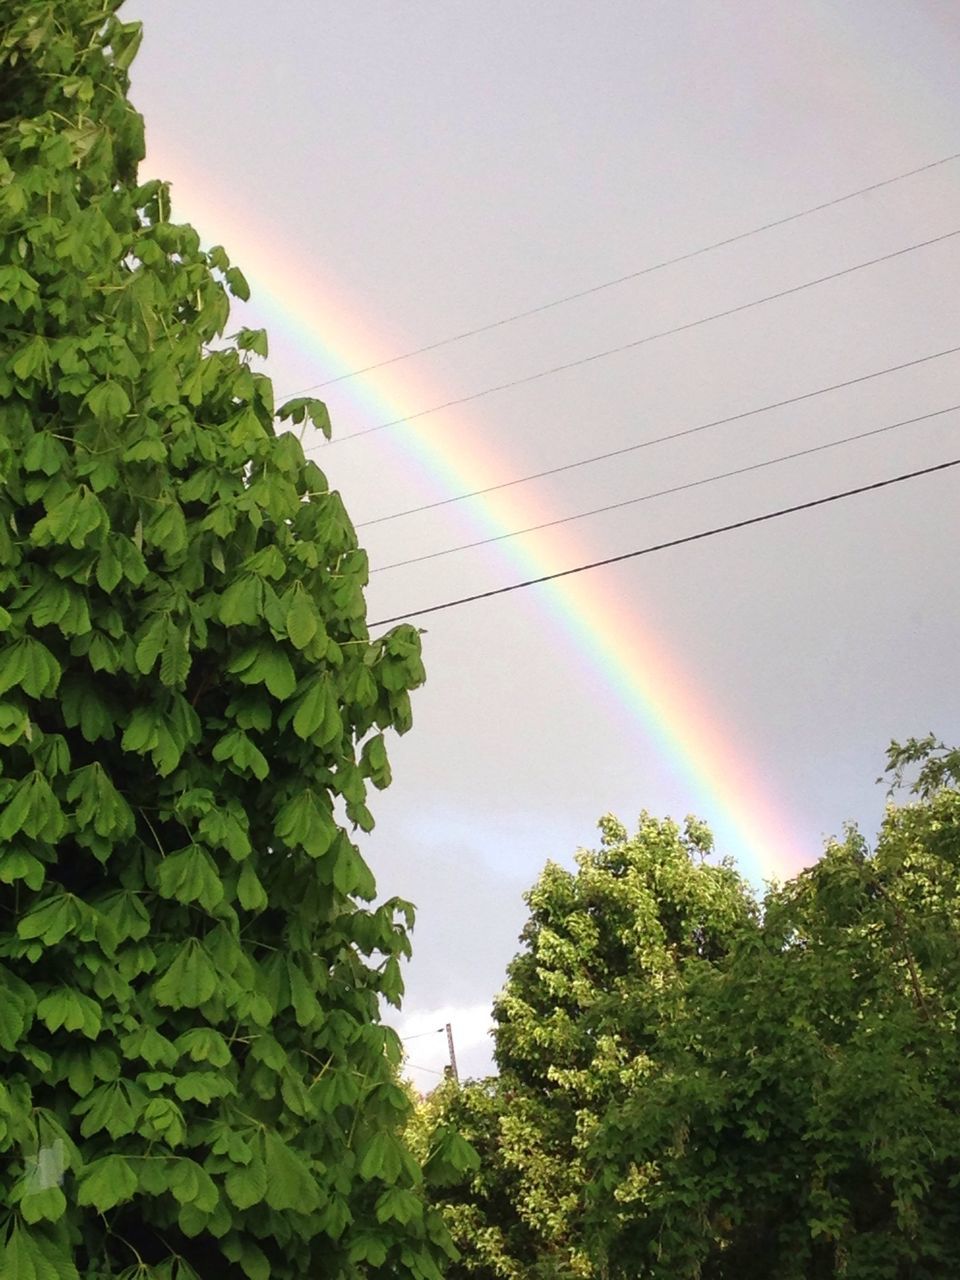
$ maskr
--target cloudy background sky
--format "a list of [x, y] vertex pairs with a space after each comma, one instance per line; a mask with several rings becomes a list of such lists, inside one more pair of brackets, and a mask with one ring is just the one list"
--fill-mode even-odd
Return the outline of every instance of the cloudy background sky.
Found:
[[[147, 118], [148, 174], [172, 180], [175, 214], [227, 248], [249, 276], [255, 296], [237, 322], [268, 326], [277, 392], [292, 392], [625, 276], [960, 152], [960, 17], [952, 0], [737, 0], [482, 0], [203, 0], [129, 0], [122, 15], [144, 20], [147, 36], [134, 69], [134, 99]], [[850, 818], [875, 831], [885, 796], [875, 783], [889, 738], [929, 731], [959, 742], [957, 546], [960, 469], [702, 542], [423, 618], [428, 684], [415, 698], [415, 731], [393, 747], [394, 788], [376, 799], [377, 829], [366, 845], [383, 891], [411, 898], [420, 908], [402, 1026], [419, 1083], [428, 1088], [446, 1059], [442, 1023], [452, 1021], [462, 1073], [489, 1069], [488, 1012], [525, 917], [522, 894], [549, 858], [569, 864], [603, 813], [701, 814], [755, 882], [808, 862]], [[323, 388], [339, 443], [307, 442], [359, 523], [605, 453], [958, 347], [960, 235], [712, 321], [704, 318], [960, 229], [960, 159], [527, 318]], [[960, 353], [619, 457], [360, 530], [371, 557], [370, 615], [373, 620], [646, 546], [960, 456], [960, 413], [949, 413], [832, 449], [494, 544], [387, 570], [388, 564], [639, 497], [960, 404]], [[349, 441], [346, 436], [517, 380], [526, 381]], [[532, 381], [529, 376], [704, 319], [704, 323]]]

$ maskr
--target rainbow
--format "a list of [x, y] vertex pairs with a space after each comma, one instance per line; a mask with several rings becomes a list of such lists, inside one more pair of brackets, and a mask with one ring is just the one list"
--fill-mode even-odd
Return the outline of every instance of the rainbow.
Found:
[[[637, 724], [648, 744], [668, 763], [690, 794], [689, 806], [710, 823], [720, 850], [734, 854], [742, 871], [754, 882], [788, 877], [815, 856], [815, 851], [799, 847], [797, 829], [736, 740], [733, 728], [718, 721], [706, 694], [643, 620], [639, 599], [618, 599], [610, 590], [610, 576], [602, 570], [534, 588], [582, 668], [587, 664]], [[318, 383], [393, 355], [364, 320], [311, 265], [309, 252], [275, 245], [185, 167], [179, 157], [162, 154], [151, 144], [148, 171], [171, 181], [174, 217], [192, 223], [209, 243], [222, 243], [251, 283], [257, 308], [309, 357]], [[448, 416], [431, 415], [380, 435], [404, 466], [419, 467], [441, 497], [494, 484], [518, 473], [502, 453], [493, 454], [482, 430], [461, 409], [453, 430]], [[415, 361], [372, 371], [342, 384], [369, 425], [405, 417], [443, 398], [416, 376]], [[590, 559], [571, 531], [557, 528], [502, 544], [495, 552], [504, 562], [503, 582], [550, 573]], [[494, 535], [550, 518], [551, 513], [519, 488], [486, 495], [471, 503], [485, 531]]]

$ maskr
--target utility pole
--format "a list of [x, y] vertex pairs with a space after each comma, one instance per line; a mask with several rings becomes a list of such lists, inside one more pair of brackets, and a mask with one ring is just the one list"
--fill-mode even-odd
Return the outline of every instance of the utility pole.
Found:
[[446, 1023], [445, 1028], [447, 1038], [449, 1058], [449, 1064], [447, 1070], [448, 1074], [455, 1082], [459, 1084], [459, 1078], [454, 1046], [454, 1043], [451, 1023]]

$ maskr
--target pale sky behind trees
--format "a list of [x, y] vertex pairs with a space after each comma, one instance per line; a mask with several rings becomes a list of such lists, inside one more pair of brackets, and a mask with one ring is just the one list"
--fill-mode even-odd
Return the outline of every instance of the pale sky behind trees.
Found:
[[[270, 330], [269, 371], [280, 394], [548, 302], [960, 152], [960, 14], [952, 0], [738, 0], [738, 4], [564, 0], [362, 0], [319, 5], [300, 0], [130, 0], [121, 15], [145, 21], [145, 42], [133, 70], [133, 98], [147, 121], [147, 174], [172, 180], [174, 215], [226, 247], [251, 280], [253, 299], [236, 320]], [[403, 1015], [415, 1079], [426, 1088], [445, 1062], [445, 1039], [431, 1030], [451, 1019], [465, 1075], [488, 1069], [488, 1010], [526, 915], [521, 896], [549, 857], [568, 864], [608, 810], [630, 825], [640, 811], [705, 818], [752, 879], [800, 865], [849, 819], [875, 831], [885, 796], [876, 784], [888, 739], [933, 731], [959, 741], [957, 547], [960, 469], [589, 574], [593, 616], [568, 625], [576, 605], [540, 586], [423, 618], [428, 684], [414, 699], [415, 729], [392, 747], [394, 786], [370, 802], [379, 825], [364, 845], [383, 892], [413, 899], [419, 911]], [[502, 482], [959, 346], [960, 235], [761, 306], [348, 443], [307, 442], [357, 521], [450, 497], [474, 474]], [[634, 340], [960, 229], [960, 159], [784, 226], [323, 391], [339, 437]], [[510, 541], [372, 575], [368, 599], [373, 620], [527, 577], [516, 548], [544, 567], [567, 568], [960, 456], [960, 411], [817, 454]], [[506, 491], [498, 508], [506, 528], [552, 520], [960, 404], [960, 353], [795, 405]], [[483, 504], [473, 500], [360, 530], [373, 568], [490, 535]], [[612, 645], [652, 687], [673, 679], [695, 713], [667, 725], [692, 767], [684, 770], [601, 651]], [[760, 859], [741, 845], [728, 810], [745, 813], [759, 796], [777, 847]]]

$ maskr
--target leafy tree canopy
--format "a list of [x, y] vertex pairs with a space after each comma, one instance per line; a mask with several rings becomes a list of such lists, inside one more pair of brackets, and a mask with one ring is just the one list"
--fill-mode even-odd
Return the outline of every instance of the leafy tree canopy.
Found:
[[762, 927], [744, 936], [725, 964], [695, 975], [685, 1013], [664, 1029], [665, 1072], [608, 1116], [596, 1136], [603, 1170], [592, 1191], [594, 1248], [613, 1276], [780, 1278], [784, 1280], [925, 1280], [952, 1274], [960, 1267], [960, 1222], [955, 1191], [960, 1179], [960, 1076], [955, 1049], [960, 978], [960, 793], [940, 786], [918, 804], [889, 809], [874, 853], [856, 831], [829, 845], [821, 862], [767, 896]]
[[593, 1148], [598, 1126], [609, 1108], [644, 1088], [659, 1069], [659, 1041], [663, 1027], [680, 1014], [687, 998], [685, 974], [724, 957], [737, 934], [755, 917], [749, 889], [730, 866], [709, 864], [710, 836], [702, 825], [690, 819], [684, 829], [645, 814], [633, 836], [612, 817], [601, 821], [602, 846], [577, 854], [575, 872], [550, 863], [527, 897], [531, 915], [522, 935], [524, 948], [509, 967], [506, 986], [495, 1005], [497, 1079], [442, 1091], [433, 1105], [444, 1122], [457, 1127], [481, 1154], [481, 1165], [466, 1184], [445, 1194], [445, 1213], [464, 1256], [450, 1274], [540, 1278], [600, 1276], [587, 1239], [587, 1188], [598, 1176]]
[[404, 626], [372, 641], [365, 622], [366, 559], [338, 496], [292, 435], [275, 431], [275, 417], [329, 426], [321, 402], [301, 399], [275, 409], [270, 381], [250, 366], [267, 339], [246, 329], [223, 341], [231, 294], [247, 297], [246, 281], [221, 247], [205, 251], [192, 228], [172, 222], [166, 185], [137, 179], [144, 127], [127, 100], [127, 74], [141, 30], [116, 18], [117, 0], [6, 0], [0, 11], [0, 970], [0, 1274], [6, 1280], [340, 1277], [380, 1274], [436, 1280], [446, 1234], [421, 1197], [422, 1171], [399, 1135], [409, 1103], [393, 1077], [400, 1044], [378, 1019], [381, 998], [397, 1002], [413, 909], [399, 899], [374, 907], [375, 882], [346, 827], [372, 827], [366, 788], [390, 781], [383, 731], [410, 727], [409, 691], [423, 680], [417, 632]]
[[575, 874], [549, 866], [530, 895], [531, 915], [497, 1010], [498, 1078], [438, 1093], [429, 1106], [441, 1122], [457, 1124], [482, 1155], [481, 1167], [438, 1199], [464, 1254], [452, 1275], [633, 1280], [930, 1280], [960, 1271], [960, 1072], [956, 1051], [960, 994], [960, 806], [955, 753], [926, 738], [890, 748], [894, 779], [909, 770], [917, 800], [888, 810], [874, 851], [852, 828], [813, 868], [768, 891], [760, 914], [730, 870], [698, 865], [695, 847], [668, 824], [644, 823], [634, 839], [607, 820], [601, 851], [579, 856]]

